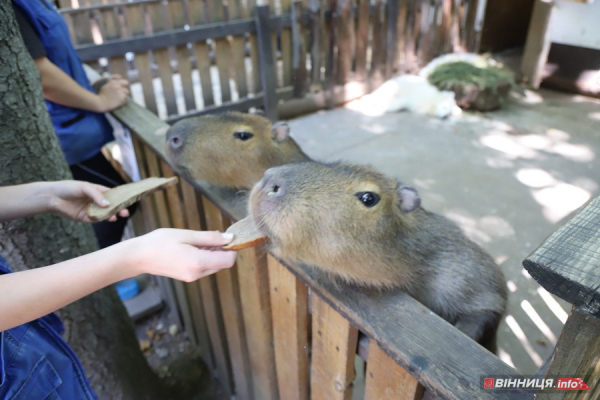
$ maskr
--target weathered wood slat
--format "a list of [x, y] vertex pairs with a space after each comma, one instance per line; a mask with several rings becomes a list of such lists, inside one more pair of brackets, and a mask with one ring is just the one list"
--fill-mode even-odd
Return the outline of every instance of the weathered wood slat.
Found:
[[[235, 77], [236, 87], [239, 98], [246, 98], [248, 93], [247, 82], [247, 76], [245, 62], [245, 37], [241, 35], [239, 36], [232, 37], [231, 42], [231, 48], [235, 72]], [[242, 13], [243, 13], [241, 0], [229, 0], [229, 16], [230, 20], [238, 20], [242, 19]]]
[[292, 57], [293, 79], [293, 92], [295, 97], [303, 97], [306, 91], [307, 81], [306, 58], [306, 43], [305, 34], [306, 30], [303, 24], [302, 14], [303, 16], [302, 0], [293, 0], [291, 11], [292, 27], [292, 40], [293, 52]]
[[466, 45], [467, 51], [472, 52], [477, 52], [479, 44], [479, 38], [480, 32], [476, 31], [476, 25], [475, 27], [478, 4], [478, 0], [470, 0], [468, 9], [466, 17], [465, 27], [466, 35]]
[[551, 42], [551, 29], [553, 17], [556, 5], [554, 2], [548, 2], [536, 0], [534, 6], [529, 27], [521, 64], [521, 71], [526, 82], [533, 88], [538, 88], [541, 82], [544, 65], [546, 64]]
[[108, 61], [111, 74], [117, 74], [122, 76], [123, 78], [128, 79], [128, 69], [127, 60], [123, 57], [116, 57], [108, 59]]
[[264, 249], [251, 248], [238, 252], [237, 265], [237, 270], [239, 285], [239, 290], [249, 358], [254, 398], [264, 400], [278, 400], [276, 371], [275, 366], [275, 355], [273, 345], [273, 329], [271, 315], [271, 303], [269, 297], [269, 278]]
[[367, 77], [367, 49], [369, 42], [369, 38], [370, 0], [358, 0], [358, 17], [356, 37], [356, 78], [362, 81], [365, 81]]
[[546, 374], [546, 378], [565, 377], [574, 377], [581, 378], [591, 390], [567, 392], [563, 391], [540, 391], [535, 399], [550, 400], [566, 399], [571, 400], [587, 400], [598, 399], [600, 395], [600, 320], [575, 307], [567, 320], [550, 360], [550, 364]]
[[93, 44], [93, 38], [90, 27], [90, 15], [89, 11], [81, 11], [70, 14], [72, 20], [73, 28], [75, 35], [73, 38], [76, 45], [80, 45]]
[[336, 24], [337, 32], [336, 39], [338, 50], [337, 84], [344, 84], [348, 82], [350, 78], [352, 69], [352, 44], [354, 20], [352, 17], [352, 0], [338, 0], [338, 20]]
[[203, 42], [199, 42], [194, 44], [195, 55], [202, 93], [203, 105], [205, 107], [215, 104], [213, 90], [212, 79], [210, 69], [211, 68], [208, 43]]
[[133, 37], [144, 35], [145, 31], [144, 24], [144, 16], [146, 12], [145, 6], [140, 4], [135, 5], [123, 6], [123, 11], [127, 25], [128, 35]]
[[153, 76], [151, 68], [149, 53], [145, 52], [146, 53], [137, 53], [135, 56], [135, 61], [139, 74], [139, 78], [143, 91], [144, 105], [148, 110], [157, 115], [158, 111], [153, 83]]
[[311, 299], [312, 321], [312, 353], [310, 383], [311, 395], [312, 399], [348, 400], [352, 399], [352, 383], [355, 377], [354, 366], [354, 358], [356, 354], [358, 335], [358, 330], [354, 327], [341, 315], [317, 295], [313, 295]]
[[[229, 42], [226, 38], [220, 38], [214, 40], [214, 55], [215, 55], [219, 78], [219, 84], [221, 95], [221, 103], [229, 102], [231, 100], [230, 77], [230, 70], [232, 63], [232, 59], [231, 48]], [[207, 0], [210, 22], [213, 23], [221, 23], [225, 21], [225, 4], [220, 0]]]
[[365, 400], [420, 400], [422, 396], [424, 388], [419, 383], [409, 372], [400, 366], [384, 352], [383, 352], [375, 342], [371, 342], [369, 346], [368, 360], [366, 373], [365, 396]]
[[[292, 33], [291, 29], [286, 27], [282, 29], [280, 34], [282, 63], [283, 72], [282, 81], [284, 87], [291, 86], [292, 84], [292, 60], [293, 56], [292, 37]], [[281, 13], [285, 13], [289, 14], [291, 12], [292, 0], [280, 0], [281, 6]]]
[[170, 57], [168, 49], [162, 49], [153, 51], [158, 68], [158, 72], [162, 85], [162, 92], [166, 108], [167, 116], [178, 114], [175, 91], [173, 80], [173, 72], [171, 66]]
[[277, 378], [280, 398], [288, 400], [308, 400], [308, 389], [309, 385], [308, 368], [308, 288], [273, 257], [268, 256], [269, 280], [273, 319], [273, 328], [275, 344], [275, 352], [277, 371]]
[[[144, 233], [151, 232], [157, 228], [152, 197], [145, 197], [140, 201], [145, 228]], [[140, 178], [145, 179], [149, 177], [145, 159], [144, 145], [136, 135], [132, 135], [132, 141], [134, 146], [134, 150], [140, 173]]]
[[375, 11], [372, 17], [372, 27], [371, 58], [371, 62], [369, 74], [370, 78], [376, 78], [382, 76], [382, 70], [385, 48], [385, 38], [384, 11], [384, 0], [375, 0]]
[[406, 45], [406, 39], [407, 13], [407, 4], [409, 0], [399, 0], [399, 7], [397, 21], [397, 25], [396, 32], [397, 30], [396, 55], [397, 63], [399, 71], [406, 71], [407, 69], [406, 55], [405, 51]]
[[[201, 357], [206, 364], [212, 371], [216, 368], [212, 354], [203, 303], [202, 302], [202, 295], [199, 282], [190, 282], [185, 284], [187, 294], [193, 321], [196, 339]], [[187, 219], [187, 228], [198, 231], [203, 230], [202, 222], [198, 208], [198, 204], [196, 194], [194, 189], [188, 182], [181, 180], [183, 198], [183, 202]]]
[[[239, 286], [236, 271], [231, 269], [223, 269], [215, 274], [218, 288], [218, 293], [228, 346], [236, 398], [242, 400], [253, 399], [250, 366], [243, 322], [239, 292]], [[230, 224], [219, 209], [209, 202], [203, 201], [205, 215], [208, 230], [216, 230], [224, 232]]]
[[535, 279], [548, 291], [590, 314], [600, 318], [600, 196], [591, 201], [573, 218], [549, 237], [529, 256], [524, 260], [523, 265], [531, 275]]
[[276, 77], [276, 71], [273, 56], [273, 51], [271, 39], [271, 31], [269, 23], [269, 7], [265, 5], [256, 7], [256, 25], [260, 66], [260, 71], [265, 112], [266, 117], [274, 121], [277, 119]]
[[187, 7], [188, 13], [188, 22], [190, 26], [194, 26], [201, 25], [205, 23], [204, 7], [204, 0], [186, 0]]
[[397, 67], [397, 59], [396, 55], [397, 47], [397, 32], [398, 24], [399, 0], [387, 0], [386, 5], [387, 24], [386, 31], [386, 62], [385, 77], [390, 78]]
[[175, 50], [178, 67], [179, 76], [180, 76], [186, 110], [189, 111], [196, 109], [196, 104], [194, 92], [194, 86], [192, 77], [191, 53], [186, 44], [185, 45], [177, 46]]

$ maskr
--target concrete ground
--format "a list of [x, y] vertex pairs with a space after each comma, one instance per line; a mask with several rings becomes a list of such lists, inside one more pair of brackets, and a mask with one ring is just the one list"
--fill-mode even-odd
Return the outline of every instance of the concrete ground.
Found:
[[555, 298], [538, 285], [523, 268], [521, 263], [545, 238], [568, 220], [578, 208], [591, 198], [600, 194], [600, 100], [541, 90], [527, 92], [525, 97], [512, 99], [503, 110], [485, 114], [468, 113], [459, 118], [444, 120], [404, 112], [373, 117], [347, 107], [313, 114], [289, 121], [293, 136], [310, 157], [324, 161], [340, 160], [362, 164], [368, 164], [417, 188], [427, 209], [444, 215], [457, 223], [471, 239], [478, 243], [494, 257], [505, 273], [509, 295], [508, 313], [499, 330], [499, 357], [525, 374], [533, 373], [551, 353], [570, 310], [570, 305]]

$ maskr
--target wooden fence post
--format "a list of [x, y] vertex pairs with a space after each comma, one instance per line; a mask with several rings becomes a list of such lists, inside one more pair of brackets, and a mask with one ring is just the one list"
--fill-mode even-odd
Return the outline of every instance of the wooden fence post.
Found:
[[271, 38], [271, 32], [269, 20], [269, 5], [256, 5], [256, 24], [258, 39], [259, 56], [260, 66], [260, 73], [262, 84], [265, 113], [266, 117], [273, 121], [277, 120], [278, 116], [277, 111], [276, 82], [276, 73], [273, 55], [273, 50]]
[[[589, 202], [587, 206], [572, 219], [548, 238], [522, 264], [534, 278], [549, 292], [573, 304], [575, 307], [565, 325], [551, 357], [546, 377], [568, 377], [581, 378], [591, 388], [591, 392], [581, 392], [578, 398], [585, 399], [598, 398], [600, 390], [600, 230], [600, 196]], [[563, 391], [542, 392], [538, 396], [544, 399], [574, 398], [576, 391], [566, 395]]]

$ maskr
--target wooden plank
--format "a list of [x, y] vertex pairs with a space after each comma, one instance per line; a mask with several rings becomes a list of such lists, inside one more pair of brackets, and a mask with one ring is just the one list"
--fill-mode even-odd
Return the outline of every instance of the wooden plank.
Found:
[[94, 44], [93, 38], [90, 27], [90, 15], [89, 11], [81, 11], [79, 12], [74, 12], [70, 14], [72, 20], [74, 35], [73, 39], [75, 45]]
[[421, 0], [407, 0], [407, 21], [404, 32], [405, 42], [405, 66], [407, 71], [412, 71], [416, 64], [416, 39], [418, 36], [418, 30], [419, 20], [418, 15], [420, 11], [420, 5], [417, 3]]
[[251, 372], [253, 393], [255, 399], [268, 400], [274, 400], [278, 399], [276, 371], [275, 366], [275, 355], [273, 345], [273, 329], [271, 317], [271, 306], [269, 296], [269, 280], [266, 257], [263, 249], [252, 248], [238, 252], [237, 265], [237, 270], [242, 311]]
[[337, 28], [338, 18], [336, 17], [338, 10], [338, 0], [329, 0], [329, 10], [332, 16], [328, 25], [326, 23], [324, 33], [325, 41], [327, 44], [324, 49], [325, 75], [323, 85], [327, 93], [326, 100], [327, 109], [332, 109], [335, 105], [334, 96], [335, 98], [335, 89], [337, 81], [338, 65], [336, 57], [335, 49], [337, 41]]
[[[259, 56], [258, 39], [257, 35], [254, 33], [250, 33], [248, 39], [250, 47], [251, 69], [251, 79], [252, 93], [257, 94], [262, 91]], [[256, 0], [246, 0], [247, 7], [245, 13], [245, 17], [255, 19], [256, 15]], [[254, 25], [256, 28], [256, 23]]]
[[137, 4], [135, 5], [125, 6], [123, 9], [125, 17], [127, 23], [127, 27], [129, 36], [133, 37], [140, 36], [145, 34], [144, 20], [144, 16], [146, 12], [145, 5], [141, 4]]
[[385, 76], [388, 80], [392, 75], [397, 67], [397, 59], [396, 55], [397, 47], [397, 36], [399, 5], [399, 0], [387, 0], [386, 5], [387, 22], [386, 33], [386, 63]]
[[[183, 327], [187, 332], [194, 346], [198, 345], [196, 338], [195, 326], [186, 291], [185, 283], [181, 281], [170, 279], [174, 290], [179, 312], [183, 321]], [[186, 221], [185, 210], [182, 204], [183, 200], [180, 194], [180, 184], [171, 186], [165, 189], [168, 205], [168, 209], [172, 228], [183, 229], [187, 228]], [[162, 176], [167, 177], [171, 177], [175, 176], [174, 171], [161, 159], [160, 164]]]
[[430, 40], [430, 34], [431, 30], [430, 21], [430, 13], [431, 11], [430, 0], [422, 0], [420, 4], [421, 6], [420, 15], [419, 30], [419, 34], [416, 45], [417, 49], [417, 60], [418, 66], [423, 66], [428, 62], [427, 57], [429, 53], [429, 49], [431, 45]]
[[269, 7], [265, 5], [256, 6], [256, 20], [258, 47], [259, 52], [260, 68], [265, 114], [266, 117], [273, 121], [277, 120], [276, 75], [271, 38], [271, 30], [269, 24]]
[[205, 23], [204, 6], [204, 0], [187, 0], [186, 5], [187, 3], [188, 17], [188, 22], [191, 26], [200, 25]]
[[[233, 383], [231, 377], [231, 367], [227, 345], [225, 338], [225, 329], [219, 301], [217, 285], [215, 276], [210, 276], [199, 280], [200, 285], [205, 316], [210, 338], [212, 351], [215, 359], [216, 370], [214, 371], [227, 395], [230, 396], [233, 394]], [[203, 207], [211, 202], [202, 195], [200, 203]]]
[[[231, 269], [223, 269], [215, 274], [218, 288], [218, 292], [231, 362], [236, 398], [244, 400], [253, 398], [252, 383], [250, 376], [250, 367], [247, 344], [245, 340], [245, 334], [239, 293], [240, 289], [235, 268]], [[209, 201], [203, 201], [207, 225], [207, 229], [224, 232], [230, 224], [222, 212]]]
[[203, 104], [204, 107], [215, 104], [213, 90], [212, 79], [210, 71], [211, 63], [210, 65], [209, 47], [207, 43], [203, 42], [198, 42], [194, 44], [195, 57], [197, 64], [202, 92]]
[[[219, 78], [219, 84], [221, 95], [221, 103], [229, 102], [231, 100], [230, 77], [230, 68], [232, 64], [232, 56], [229, 42], [226, 38], [214, 40], [214, 50]], [[210, 20], [211, 23], [220, 23], [225, 21], [225, 12], [224, 3], [220, 0], [207, 0]]]
[[139, 75], [139, 79], [142, 86], [144, 102], [145, 107], [153, 113], [158, 115], [158, 111], [153, 83], [153, 76], [150, 64], [150, 58], [148, 52], [135, 54], [135, 61]]
[[306, 91], [307, 82], [306, 59], [306, 46], [303, 22], [303, 15], [302, 0], [294, 0], [291, 11], [292, 27], [292, 40], [293, 52], [292, 57], [293, 79], [293, 92], [295, 97], [302, 97]]
[[[199, 282], [190, 282], [185, 284], [187, 297], [192, 315], [195, 335], [201, 357], [206, 364], [212, 371], [216, 368], [213, 357], [210, 344], [210, 340], [202, 299], [202, 295]], [[195, 190], [188, 182], [181, 180], [183, 202], [187, 218], [187, 228], [198, 231], [203, 230]]]
[[181, 29], [185, 27], [186, 21], [184, 12], [183, 1], [181, 0], [169, 0], [167, 7], [168, 15], [170, 16], [170, 20], [169, 29]]
[[[292, 36], [292, 32], [290, 28], [283, 28], [281, 31], [281, 50], [283, 73], [283, 87], [292, 86], [292, 63], [293, 57]], [[291, 13], [292, 0], [280, 0], [281, 8], [281, 13]]]
[[308, 389], [309, 385], [308, 372], [308, 288], [273, 257], [268, 256], [268, 267], [273, 320], [273, 326], [278, 385], [280, 398], [288, 400], [308, 400]]
[[124, 56], [119, 57], [114, 57], [109, 59], [108, 62], [111, 74], [117, 74], [122, 76], [123, 78], [128, 79], [128, 65], [127, 61]]
[[551, 42], [551, 28], [555, 6], [555, 2], [548, 2], [540, 0], [536, 0], [534, 5], [521, 64], [521, 71], [524, 79], [531, 88], [539, 88], [542, 78], [543, 70], [547, 60]]
[[383, 16], [384, 12], [384, 0], [375, 0], [375, 11], [372, 17], [372, 25], [373, 29], [371, 47], [371, 62], [369, 74], [370, 78], [376, 78], [382, 75], [382, 70], [385, 48], [385, 33]]
[[173, 73], [168, 49], [155, 50], [154, 53], [155, 59], [158, 66], [158, 72], [162, 85], [162, 91], [166, 107], [167, 116], [178, 114], [173, 77]]
[[400, 366], [383, 351], [375, 342], [371, 341], [369, 345], [368, 362], [367, 364], [365, 390], [365, 400], [417, 400], [421, 399], [424, 388], [409, 372]]
[[[247, 80], [247, 76], [245, 62], [245, 36], [235, 36], [231, 38], [231, 49], [235, 72], [235, 79], [237, 92], [239, 98], [244, 98], [248, 96]], [[242, 4], [241, 0], [229, 0], [229, 18], [232, 20], [237, 20], [242, 18]]]
[[549, 390], [538, 392], [536, 399], [549, 400], [566, 399], [571, 400], [587, 400], [598, 399], [600, 395], [600, 320], [576, 308], [572, 312], [563, 328], [561, 335], [556, 345], [550, 360], [550, 364], [545, 378], [568, 377], [574, 377], [581, 378], [591, 390], [587, 391], [574, 391], [570, 392]]
[[311, 84], [314, 86], [320, 86], [321, 80], [321, 75], [322, 59], [321, 55], [322, 51], [323, 33], [322, 26], [323, 28], [323, 12], [319, 0], [309, 0], [309, 23], [308, 27], [309, 31], [309, 47], [311, 62]]
[[353, 30], [354, 20], [352, 16], [352, 0], [338, 0], [338, 20], [336, 24], [337, 33], [336, 37], [338, 50], [337, 84], [345, 84], [350, 80], [352, 68], [352, 59], [353, 55], [351, 46], [353, 37]]
[[600, 288], [598, 284], [600, 280], [600, 228], [600, 197], [596, 197], [587, 204], [578, 214], [549, 237], [529, 256], [524, 260], [523, 265], [535, 280], [548, 291], [591, 314], [600, 317]]
[[178, 65], [178, 71], [180, 76], [186, 110], [189, 111], [196, 109], [196, 105], [194, 93], [194, 87], [192, 78], [192, 74], [191, 53], [187, 46], [188, 45], [183, 45], [175, 47], [175, 52]]
[[[157, 228], [154, 206], [152, 197], [145, 197], [140, 201], [145, 228], [145, 233], [151, 232]], [[132, 134], [132, 141], [134, 146], [134, 150], [141, 178], [145, 179], [149, 177], [144, 149], [145, 145], [141, 142], [139, 138]]]
[[399, 71], [406, 71], [407, 67], [406, 62], [406, 55], [405, 51], [406, 45], [406, 37], [407, 15], [408, 7], [407, 9], [407, 4], [409, 0], [400, 0], [397, 22], [397, 27], [396, 58]]
[[348, 400], [352, 399], [352, 383], [355, 377], [354, 364], [354, 358], [356, 354], [358, 337], [358, 330], [354, 327], [342, 316], [317, 295], [313, 295], [311, 299], [312, 321], [312, 353], [310, 383], [311, 396], [313, 399]]
[[469, 5], [467, 10], [465, 26], [464, 28], [466, 33], [466, 47], [467, 51], [472, 52], [477, 52], [478, 39], [477, 41], [478, 32], [476, 30], [476, 19], [478, 4], [478, 0], [470, 0]]
[[457, 52], [462, 50], [460, 35], [461, 25], [460, 27], [461, 19], [460, 11], [461, 9], [461, 0], [453, 0], [452, 9], [451, 35], [451, 51]]
[[[158, 191], [149, 196], [154, 199], [158, 221], [158, 225], [161, 227], [170, 227], [170, 222], [169, 215], [164, 191]], [[149, 177], [160, 177], [161, 175], [159, 164], [159, 160], [157, 157], [148, 146], [144, 146], [144, 152], [148, 170]]]
[[369, 41], [369, 31], [370, 9], [370, 0], [358, 0], [358, 17], [356, 37], [356, 76], [358, 80], [365, 81], [367, 77], [367, 49]]

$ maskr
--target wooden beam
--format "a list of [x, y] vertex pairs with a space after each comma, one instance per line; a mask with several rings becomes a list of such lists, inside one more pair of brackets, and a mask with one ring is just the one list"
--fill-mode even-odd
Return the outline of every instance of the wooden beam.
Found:
[[269, 7], [266, 5], [256, 6], [256, 30], [258, 35], [259, 61], [265, 112], [266, 117], [273, 121], [277, 120], [276, 76], [271, 37], [271, 27], [269, 17]]
[[556, 3], [550, 0], [535, 0], [534, 6], [528, 32], [524, 51], [521, 66], [521, 71], [523, 75], [523, 79], [527, 81], [530, 86], [538, 89], [541, 82], [543, 70], [547, 60], [551, 42], [551, 34], [552, 20]]
[[600, 202], [599, 196], [588, 203], [575, 217], [549, 237], [528, 257], [524, 260], [523, 265], [531, 275], [548, 291], [590, 314], [600, 318]]

